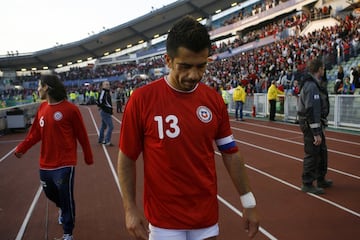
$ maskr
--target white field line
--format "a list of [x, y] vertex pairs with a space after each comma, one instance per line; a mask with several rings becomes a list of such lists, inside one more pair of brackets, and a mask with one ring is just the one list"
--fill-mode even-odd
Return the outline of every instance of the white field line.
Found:
[[[301, 188], [290, 183], [274, 176], [270, 174], [253, 167], [247, 164], [245, 164], [246, 167], [260, 174], [272, 179], [296, 190], [301, 191]], [[360, 217], [360, 213], [357, 212], [342, 206], [342, 205], [336, 203], [325, 198], [314, 194], [308, 193], [306, 193], [320, 200], [338, 208], [349, 213], [358, 217]], [[218, 152], [216, 152], [216, 154], [221, 156], [222, 155]]]
[[[34, 209], [39, 199], [40, 195], [42, 191], [41, 185], [38, 189], [36, 194], [28, 211], [22, 224], [15, 240], [21, 240], [23, 236], [28, 223]], [[118, 177], [110, 157], [107, 150], [105, 146], [102, 147], [106, 156], [107, 160], [120, 194], [122, 197], [122, 192], [119, 184]], [[321, 200], [341, 209], [350, 213], [356, 216], [360, 217], [360, 213], [355, 212], [340, 205], [336, 203], [314, 194], [308, 193], [310, 195]], [[266, 176], [282, 183], [295, 189], [300, 190], [300, 188], [280, 179], [273, 176], [262, 171], [252, 167], [246, 164], [246, 167]], [[242, 213], [237, 209], [220, 196], [218, 195], [219, 201], [223, 203], [227, 207], [238, 215], [242, 217]], [[290, 156], [257, 146], [255, 147], [267, 151], [299, 161], [303, 161], [296, 157]], [[259, 231], [261, 232], [270, 239], [274, 240], [278, 239], [272, 235], [260, 226]], [[97, 134], [98, 136], [99, 132], [96, 122], [92, 113], [89, 107], [87, 107], [88, 110], [92, 119], [92, 121], [96, 129]], [[351, 177], [359, 179], [360, 177], [349, 174], [333, 169], [328, 169]], [[0, 159], [0, 163], [9, 156], [15, 149], [14, 147], [12, 150], [8, 152], [5, 156]], [[238, 140], [235, 141], [254, 147], [256, 145], [251, 144]], [[113, 117], [118, 123], [122, 122], [113, 116]], [[242, 129], [234, 128], [235, 129], [243, 131]], [[217, 151], [216, 154], [221, 155]], [[283, 130], [281, 129], [275, 128], [278, 130]], [[288, 132], [294, 132], [293, 130]]]
[[[299, 134], [300, 136], [301, 137], [302, 137], [302, 133], [299, 128], [299, 131], [296, 131], [287, 129], [283, 129], [279, 127], [273, 127], [260, 124], [251, 123], [247, 122], [243, 122], [240, 124], [246, 124], [254, 126], [259, 127], [270, 129], [273, 129], [279, 131]], [[326, 137], [326, 139], [334, 141], [346, 143], [360, 146], [360, 142], [347, 141], [347, 140], [340, 139], [328, 137]], [[345, 133], [344, 134], [352, 135], [353, 134]], [[328, 131], [334, 132], [335, 131], [327, 130]], [[234, 122], [236, 121], [232, 120], [230, 121], [234, 121]]]
[[[121, 196], [122, 196], [122, 191], [118, 180], [117, 173], [115, 169], [115, 168], [112, 163], [111, 158], [108, 153], [106, 146], [103, 144], [102, 143], [103, 150], [105, 154], [107, 160], [111, 171], [118, 189]], [[96, 123], [94, 116], [90, 108], [88, 106], [87, 108], [89, 112], [93, 123], [95, 128], [96, 128], [97, 135], [99, 135], [99, 130]], [[113, 115], [112, 117], [117, 120]]]
[[42, 189], [41, 185], [40, 185], [32, 202], [29, 209], [21, 226], [15, 240], [21, 240], [24, 234], [26, 228], [28, 224], [30, 218], [37, 203], [39, 199], [40, 195], [42, 191]]
[[[303, 146], [303, 142], [299, 142], [286, 139], [278, 137], [276, 137], [260, 133], [247, 130], [239, 128], [233, 127], [231, 128], [234, 129], [238, 131], [246, 132], [247, 133], [256, 135], [268, 138], [275, 139], [279, 141], [282, 141], [294, 144]], [[328, 149], [328, 152], [332, 152], [337, 154], [360, 159], [360, 155], [356, 155], [347, 153], [334, 150], [330, 149]], [[282, 130], [285, 131], [287, 130]], [[291, 130], [290, 132], [292, 132]], [[328, 139], [327, 137], [326, 139]]]
[[[297, 157], [282, 153], [269, 149], [253, 144], [249, 143], [239, 140], [235, 140], [235, 141], [245, 145], [259, 149], [265, 151], [287, 158], [295, 160], [301, 162], [303, 162], [303, 159]], [[328, 170], [331, 171], [353, 178], [358, 179], [359, 181], [360, 177], [360, 176], [359, 176], [342, 171], [335, 169], [329, 167]]]
[[[219, 195], [217, 195], [218, 200], [224, 204], [227, 207], [235, 213], [241, 217], [243, 217], [243, 216], [242, 212], [237, 209], [237, 208], [232, 205]], [[267, 237], [272, 240], [277, 240], [277, 238], [275, 237], [263, 228], [260, 225], [259, 230], [259, 231], [265, 235]]]

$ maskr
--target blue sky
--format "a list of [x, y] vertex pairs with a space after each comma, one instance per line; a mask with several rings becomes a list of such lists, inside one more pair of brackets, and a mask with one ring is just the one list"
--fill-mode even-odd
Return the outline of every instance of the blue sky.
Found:
[[92, 34], [111, 28], [148, 13], [153, 9], [158, 9], [177, 0], [133, 0], [129, 1], [109, 0], [36, 0], [2, 0], [1, 6], [0, 23], [1, 34], [0, 41], [0, 55], [6, 55], [8, 51], [23, 53], [35, 51], [52, 47], [58, 44], [65, 44], [85, 38]]

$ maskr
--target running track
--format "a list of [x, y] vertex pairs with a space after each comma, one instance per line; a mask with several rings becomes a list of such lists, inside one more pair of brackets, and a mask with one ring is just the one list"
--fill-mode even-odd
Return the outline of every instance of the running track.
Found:
[[[360, 132], [344, 133], [328, 130], [327, 135], [329, 158], [329, 170], [328, 177], [334, 181], [334, 187], [326, 190], [326, 194], [319, 196], [304, 193], [300, 191], [303, 151], [302, 136], [297, 125], [248, 118], [245, 122], [230, 121], [234, 136], [245, 158], [246, 164], [261, 218], [261, 228], [255, 239], [326, 240], [338, 240], [357, 239], [360, 235]], [[97, 239], [116, 240], [131, 240], [125, 229], [120, 190], [116, 178], [117, 147], [121, 121], [121, 115], [115, 112], [114, 117], [113, 147], [105, 147], [97, 143], [98, 127], [101, 121], [96, 106], [80, 106], [88, 132], [96, 163], [90, 167], [85, 164], [79, 147], [79, 160], [75, 175], [76, 223], [74, 234], [75, 240], [93, 240]], [[57, 223], [57, 209], [51, 202], [47, 201], [40, 188], [38, 172], [38, 157], [40, 145], [34, 146], [21, 160], [14, 157], [13, 152], [17, 144], [24, 138], [26, 133], [22, 131], [0, 137], [0, 240], [25, 240], [58, 239], [62, 234], [62, 229]], [[218, 176], [220, 210], [220, 240], [248, 239], [242, 228], [241, 207], [238, 197], [223, 166], [219, 152], [216, 152]], [[142, 204], [142, 181], [138, 180], [138, 204]], [[142, 168], [142, 161], [138, 161], [138, 169]], [[142, 179], [142, 172], [138, 170], [138, 176]]]

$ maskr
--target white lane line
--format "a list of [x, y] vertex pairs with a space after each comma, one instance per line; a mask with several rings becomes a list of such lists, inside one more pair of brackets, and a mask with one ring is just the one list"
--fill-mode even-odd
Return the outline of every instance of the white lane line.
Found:
[[[122, 191], [118, 180], [117, 173], [114, 166], [113, 165], [107, 149], [105, 145], [103, 144], [102, 143], [103, 150], [104, 152], [109, 166], [115, 181], [118, 189], [121, 196], [122, 198]], [[89, 112], [93, 123], [95, 128], [96, 128], [97, 135], [99, 135], [99, 130], [97, 125], [93, 114], [90, 108], [88, 106], [87, 108]], [[119, 121], [113, 116], [111, 117], [117, 121]]]
[[[41, 184], [34, 198], [30, 207], [22, 224], [15, 240], [21, 240], [24, 234], [26, 228], [28, 224], [29, 220], [38, 201], [40, 195], [42, 191], [42, 189]], [[105, 154], [110, 166], [111, 170], [113, 174], [116, 178], [115, 180], [117, 184], [120, 194], [122, 195], [121, 191], [117, 178], [115, 170], [112, 164], [110, 164], [111, 160], [109, 155], [105, 146], [103, 144], [103, 147]], [[88, 106], [87, 108], [90, 114], [92, 120], [96, 129], [97, 135], [99, 134], [99, 131], [97, 126], [93, 115]], [[15, 148], [11, 150], [8, 154], [3, 157], [0, 162], [2, 161], [10, 155], [16, 148], [15, 146]]]
[[[299, 142], [290, 140], [272, 136], [256, 132], [243, 129], [234, 127], [231, 128], [234, 129], [238, 131], [246, 132], [247, 133], [256, 135], [268, 138], [275, 139], [279, 141], [287, 142], [290, 143], [303, 146], [303, 142]], [[338, 151], [330, 149], [328, 149], [328, 152], [331, 152], [342, 155], [354, 158], [356, 158], [360, 159], [360, 155], [356, 155], [348, 153]]]
[[15, 147], [11, 150], [5, 155], [0, 159], [0, 163], [4, 160], [15, 151], [16, 147]]
[[[261, 149], [261, 150], [269, 152], [274, 154], [279, 155], [283, 157], [288, 158], [301, 162], [304, 160], [297, 157], [282, 153], [272, 150], [262, 147], [259, 146], [254, 144], [248, 143], [240, 140], [236, 140], [235, 138], [235, 141], [245, 145], [247, 145], [254, 148]], [[328, 167], [328, 170], [331, 171], [353, 178], [360, 180], [360, 176], [359, 176], [345, 172], [335, 169]]]
[[[227, 207], [235, 213], [241, 217], [243, 217], [243, 216], [242, 212], [237, 209], [237, 208], [232, 205], [219, 195], [217, 195], [218, 200], [224, 204]], [[272, 240], [277, 240], [277, 238], [275, 237], [263, 228], [260, 225], [259, 230], [259, 231], [265, 235], [267, 237]]]
[[[223, 198], [219, 195], [217, 195], [218, 200], [221, 202], [232, 211], [234, 212], [241, 217], [242, 217], [242, 215], [241, 211], [237, 209], [228, 202]], [[260, 225], [259, 230], [261, 232], [270, 239], [273, 240], [277, 240], [277, 238], [276, 238], [263, 228]], [[119, 184], [118, 178], [117, 175], [114, 177], [117, 184]], [[117, 118], [113, 116], [113, 117], [117, 122], [121, 124], [121, 121], [117, 119]], [[112, 165], [109, 167], [113, 168], [112, 163], [111, 161], [108, 163]], [[121, 190], [120, 186], [119, 189], [119, 190], [122, 196]]]
[[[360, 213], [354, 211], [334, 202], [314, 194], [308, 193], [307, 194], [329, 204], [358, 217], [360, 217]], [[301, 188], [271, 175], [258, 169], [252, 167], [246, 164], [245, 165], [246, 167], [255, 171], [272, 179], [297, 190], [301, 192]], [[235, 141], [254, 147], [259, 148], [263, 150], [289, 158], [302, 162], [303, 160], [299, 158], [276, 152], [272, 150], [266, 149], [256, 145], [251, 144], [238, 140]], [[229, 203], [219, 195], [217, 195], [219, 200], [220, 201], [231, 210], [237, 214], [242, 217], [241, 211], [240, 211]], [[260, 231], [270, 239], [277, 239], [272, 235], [260, 226], [259, 231]], [[359, 179], [360, 179], [360, 177], [333, 169], [329, 168], [328, 169], [341, 174]], [[221, 155], [218, 151], [216, 154]], [[121, 120], [117, 122], [121, 123]], [[118, 183], [117, 179], [117, 175], [116, 178], [117, 183]]]
[[[340, 209], [358, 217], [360, 217], [360, 213], [357, 212], [343, 206], [318, 195], [317, 195], [310, 193], [306, 193], [309, 195], [327, 203]], [[285, 181], [271, 175], [265, 172], [250, 166], [246, 164], [246, 167], [263, 175], [281, 183], [290, 187], [297, 190], [301, 191], [301, 188]]]
[[[246, 124], [254, 126], [259, 127], [276, 130], [276, 131], [280, 132], [279, 131], [285, 132], [298, 134], [302, 136], [302, 132], [300, 130], [298, 131], [291, 130], [287, 129], [283, 129], [279, 127], [273, 127], [264, 125], [257, 123], [258, 124], [248, 122], [244, 122], [240, 124]], [[325, 137], [329, 140], [346, 143], [360, 146], [360, 142], [347, 141], [347, 140], [340, 139], [328, 137]], [[358, 136], [357, 132], [354, 133], [356, 134], [344, 133], [343, 134]], [[330, 128], [328, 131], [333, 133], [337, 133], [339, 132], [333, 131]], [[231, 121], [235, 122], [235, 120], [231, 120]], [[341, 132], [338, 133], [342, 133], [343, 132]]]
[[24, 234], [24, 233], [29, 221], [35, 207], [39, 199], [40, 195], [42, 191], [42, 189], [41, 185], [40, 185], [34, 198], [29, 209], [23, 222], [17, 235], [15, 240], [21, 240]]
[[[301, 191], [301, 188], [290, 183], [274, 176], [258, 169], [251, 166], [247, 164], [245, 164], [246, 167], [258, 173], [274, 180], [294, 189]], [[340, 209], [358, 217], [360, 217], [360, 213], [357, 212], [343, 206], [339, 204], [329, 200], [325, 198], [314, 194], [308, 193], [307, 194], [327, 203]], [[218, 152], [214, 152], [218, 155], [220, 156], [222, 155]]]
[[[28, 223], [36, 204], [37, 204], [39, 198], [42, 191], [41, 184], [36, 194], [28, 211], [19, 231], [15, 240], [21, 240], [23, 236]], [[110, 167], [115, 180], [119, 191], [122, 197], [122, 192], [119, 183], [115, 169], [112, 163], [109, 155], [105, 146], [103, 146], [104, 151]], [[267, 151], [299, 161], [303, 161], [301, 159], [287, 155], [283, 154], [267, 149], [257, 146], [241, 141], [237, 140], [238, 142]], [[250, 168], [267, 176], [274, 179], [278, 179], [277, 181], [279, 181], [296, 189], [301, 190], [300, 188], [272, 176], [259, 170], [252, 167], [246, 165], [246, 167]], [[326, 199], [313, 194], [309, 194], [330, 204], [338, 207], [342, 209], [341, 205], [332, 202]], [[89, 107], [87, 107], [91, 117], [96, 130], [98, 136], [99, 131], [97, 126], [93, 115]], [[328, 169], [351, 177], [359, 179], [359, 177], [349, 174], [333, 169]], [[14, 151], [16, 147], [0, 159], [0, 163], [5, 159]], [[360, 214], [344, 207], [343, 210], [347, 210], [357, 216], [360, 216]], [[240, 211], [235, 208], [233, 209], [222, 201], [223, 203], [233, 211], [238, 214]], [[270, 234], [265, 234], [267, 230], [260, 230], [271, 239], [273, 239], [268, 236], [273, 236]], [[117, 122], [121, 123], [122, 122], [113, 116], [113, 117]], [[281, 130], [280, 128], [276, 130]], [[219, 195], [218, 197], [222, 199]]]

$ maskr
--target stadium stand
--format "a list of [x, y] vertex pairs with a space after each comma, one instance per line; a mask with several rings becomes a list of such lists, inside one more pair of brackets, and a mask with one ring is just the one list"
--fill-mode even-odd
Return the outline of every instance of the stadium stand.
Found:
[[[307, 60], [321, 56], [326, 64], [329, 92], [333, 94], [333, 89], [336, 79], [338, 65], [342, 65], [346, 74], [350, 76], [352, 69], [357, 68], [360, 62], [359, 49], [359, 19], [351, 15], [351, 11], [342, 12], [343, 7], [339, 7], [336, 1], [331, 1], [334, 6], [315, 1], [303, 1], [300, 10], [294, 9], [295, 1], [253, 1], [247, 5], [233, 7], [227, 14], [211, 18], [211, 24], [205, 20], [213, 40], [213, 62], [209, 63], [208, 71], [204, 79], [205, 83], [219, 90], [228, 88], [233, 83], [239, 81], [248, 86], [247, 92], [250, 97], [243, 111], [249, 115], [255, 105], [259, 116], [267, 116], [267, 102], [264, 97], [271, 80], [277, 80], [284, 89], [286, 94], [279, 103], [279, 112], [283, 117], [285, 121], [296, 121], [296, 98], [292, 91], [294, 82], [300, 82]], [[113, 92], [119, 86], [124, 87], [129, 95], [130, 91], [167, 73], [162, 57], [165, 50], [164, 40], [122, 55], [120, 53], [98, 59], [92, 64], [82, 67], [71, 67], [64, 71], [57, 70], [65, 84], [69, 88], [69, 92], [77, 91], [79, 103], [86, 103], [86, 92], [91, 91], [96, 91], [99, 83], [105, 78], [112, 82]], [[359, 116], [360, 112], [341, 114], [339, 109], [344, 112], [340, 102], [344, 102], [340, 95], [331, 98], [332, 104], [330, 123], [337, 127], [360, 127]], [[16, 81], [21, 82], [24, 89], [12, 91], [8, 96], [28, 96], [36, 89], [39, 72], [35, 71], [26, 76], [17, 76]], [[353, 95], [355, 104], [360, 104], [359, 96]], [[229, 113], [233, 112], [232, 104], [229, 104]]]

